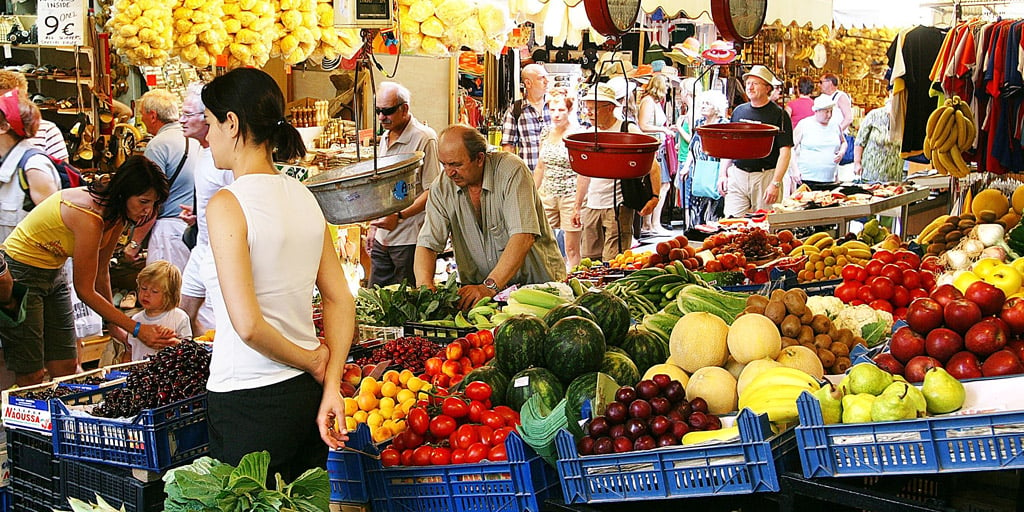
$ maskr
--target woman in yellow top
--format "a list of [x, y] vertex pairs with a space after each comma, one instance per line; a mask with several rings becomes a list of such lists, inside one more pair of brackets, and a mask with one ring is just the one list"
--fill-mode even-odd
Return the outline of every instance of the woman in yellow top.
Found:
[[78, 366], [73, 314], [64, 267], [67, 258], [72, 258], [74, 287], [79, 298], [108, 322], [112, 335], [123, 340], [129, 331], [147, 345], [157, 349], [175, 343], [174, 333], [163, 327], [138, 324], [112, 305], [108, 264], [126, 226], [133, 227], [150, 219], [169, 195], [167, 179], [157, 166], [143, 157], [130, 157], [110, 179], [93, 181], [89, 186], [63, 190], [48, 197], [35, 207], [4, 241], [3, 255], [13, 280], [27, 288], [23, 306], [26, 318], [18, 325], [0, 330], [7, 368], [14, 372], [19, 386], [41, 383], [46, 371], [52, 377], [72, 374]]

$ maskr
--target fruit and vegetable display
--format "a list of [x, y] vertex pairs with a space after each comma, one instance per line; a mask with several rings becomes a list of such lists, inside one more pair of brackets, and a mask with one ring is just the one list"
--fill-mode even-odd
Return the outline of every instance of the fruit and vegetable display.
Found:
[[679, 260], [657, 267], [652, 267], [636, 271], [620, 279], [608, 284], [604, 289], [622, 299], [627, 303], [632, 317], [638, 321], [642, 320], [645, 315], [653, 314], [670, 304], [675, 302], [680, 291], [688, 284], [693, 284], [708, 288], [711, 288], [702, 278], [685, 267]]
[[850, 240], [838, 242], [826, 233], [817, 233], [806, 239], [804, 244], [796, 247], [789, 253], [789, 257], [799, 257], [806, 256], [807, 259], [802, 270], [797, 273], [798, 281], [805, 282], [836, 279], [840, 278], [843, 269], [848, 263], [859, 264], [866, 263], [871, 257], [871, 249], [865, 242], [858, 240]]
[[492, 332], [488, 330], [482, 330], [456, 339], [443, 348], [437, 355], [426, 360], [424, 373], [421, 377], [435, 386], [445, 388], [456, 385], [470, 372], [483, 366], [495, 356], [496, 351]]
[[648, 266], [650, 258], [655, 254], [653, 251], [635, 251], [627, 249], [627, 250], [611, 259], [608, 266], [613, 269], [620, 269], [635, 270]]
[[977, 129], [974, 123], [974, 115], [967, 102], [961, 100], [959, 96], [954, 95], [932, 112], [927, 121], [924, 143], [924, 154], [940, 174], [952, 176], [956, 178], [965, 178], [971, 170], [961, 154], [972, 149], [977, 133]]
[[358, 365], [364, 365], [377, 364], [388, 360], [395, 366], [413, 371], [415, 373], [420, 373], [424, 371], [427, 360], [437, 355], [439, 348], [437, 343], [422, 337], [403, 337], [394, 340], [390, 340], [374, 350], [369, 356], [361, 357], [354, 362]]
[[645, 315], [641, 323], [643, 328], [658, 335], [663, 339], [668, 341], [675, 326], [682, 317], [688, 313], [697, 312], [706, 312], [716, 316], [727, 323], [731, 323], [743, 310], [746, 306], [746, 298], [749, 294], [721, 291], [697, 284], [686, 285], [676, 293], [675, 299], [656, 313]]
[[877, 250], [865, 265], [849, 264], [843, 268], [841, 274], [843, 281], [835, 290], [835, 296], [844, 302], [852, 305], [867, 304], [873, 308], [891, 313], [897, 319], [901, 319], [905, 316], [907, 307], [914, 298], [924, 297], [934, 288], [937, 278], [936, 274], [922, 268], [922, 259], [914, 252], [902, 249], [897, 251]]
[[357, 320], [363, 325], [386, 326], [401, 326], [408, 322], [421, 322], [433, 320], [453, 320], [458, 312], [458, 303], [459, 299], [457, 281], [453, 276], [447, 283], [432, 290], [425, 286], [416, 288], [400, 284], [382, 287], [360, 288], [356, 295]]
[[427, 397], [423, 393], [431, 391], [432, 385], [414, 376], [410, 370], [395, 371], [389, 370], [383, 374], [379, 381], [370, 376], [365, 377], [361, 380], [355, 398], [344, 398], [346, 429], [354, 431], [359, 423], [366, 423], [370, 429], [371, 439], [375, 442], [381, 442], [405, 430], [406, 426], [405, 419], [419, 399]]
[[507, 305], [501, 309], [496, 319], [492, 317], [492, 321], [499, 325], [508, 316], [520, 314], [528, 314], [540, 317], [544, 316], [552, 309], [560, 305], [573, 301], [575, 294], [570, 286], [564, 283], [548, 283], [540, 285], [527, 285], [510, 292]]
[[147, 362], [132, 366], [124, 387], [112, 389], [104, 395], [104, 401], [90, 411], [93, 416], [112, 418], [133, 417], [143, 410], [165, 405], [189, 398], [206, 392], [211, 354], [207, 348], [191, 340], [183, 340], [177, 344], [164, 348], [151, 356]]

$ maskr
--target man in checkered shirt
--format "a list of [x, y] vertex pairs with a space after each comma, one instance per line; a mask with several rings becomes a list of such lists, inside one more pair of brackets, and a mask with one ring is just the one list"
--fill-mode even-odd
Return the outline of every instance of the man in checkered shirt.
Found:
[[522, 69], [521, 74], [526, 97], [513, 103], [505, 115], [502, 132], [502, 150], [515, 153], [522, 158], [532, 173], [538, 163], [542, 130], [551, 123], [545, 100], [549, 75], [541, 64], [529, 64]]

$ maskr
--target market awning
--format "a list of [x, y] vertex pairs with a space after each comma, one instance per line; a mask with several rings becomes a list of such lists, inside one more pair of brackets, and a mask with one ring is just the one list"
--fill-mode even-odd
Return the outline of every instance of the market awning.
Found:
[[[769, 0], [767, 7], [766, 24], [779, 20], [786, 24], [794, 21], [801, 26], [808, 23], [815, 27], [831, 26], [833, 19], [833, 0]], [[641, 7], [645, 12], [650, 13], [661, 7], [666, 14], [673, 16], [677, 13], [682, 12], [689, 18], [699, 18], [711, 22], [711, 0], [642, 0]], [[881, 11], [875, 10], [876, 15]]]

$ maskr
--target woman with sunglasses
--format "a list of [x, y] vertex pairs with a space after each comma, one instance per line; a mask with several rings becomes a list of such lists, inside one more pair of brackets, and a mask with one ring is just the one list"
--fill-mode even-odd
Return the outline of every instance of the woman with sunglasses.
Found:
[[175, 333], [163, 327], [139, 324], [112, 305], [108, 262], [123, 238], [124, 231], [151, 219], [168, 194], [167, 179], [157, 166], [144, 157], [134, 156], [129, 158], [109, 180], [95, 180], [87, 186], [61, 190], [49, 196], [33, 209], [4, 241], [4, 256], [14, 282], [28, 289], [20, 305], [25, 319], [15, 325], [6, 325], [0, 332], [7, 367], [15, 373], [16, 385], [25, 386], [42, 382], [46, 374], [56, 377], [74, 373], [77, 366], [77, 347], [74, 329], [74, 319], [64, 265], [69, 257], [72, 261], [74, 289], [79, 299], [106, 321], [113, 336], [124, 341], [127, 331], [155, 350], [176, 343]]

